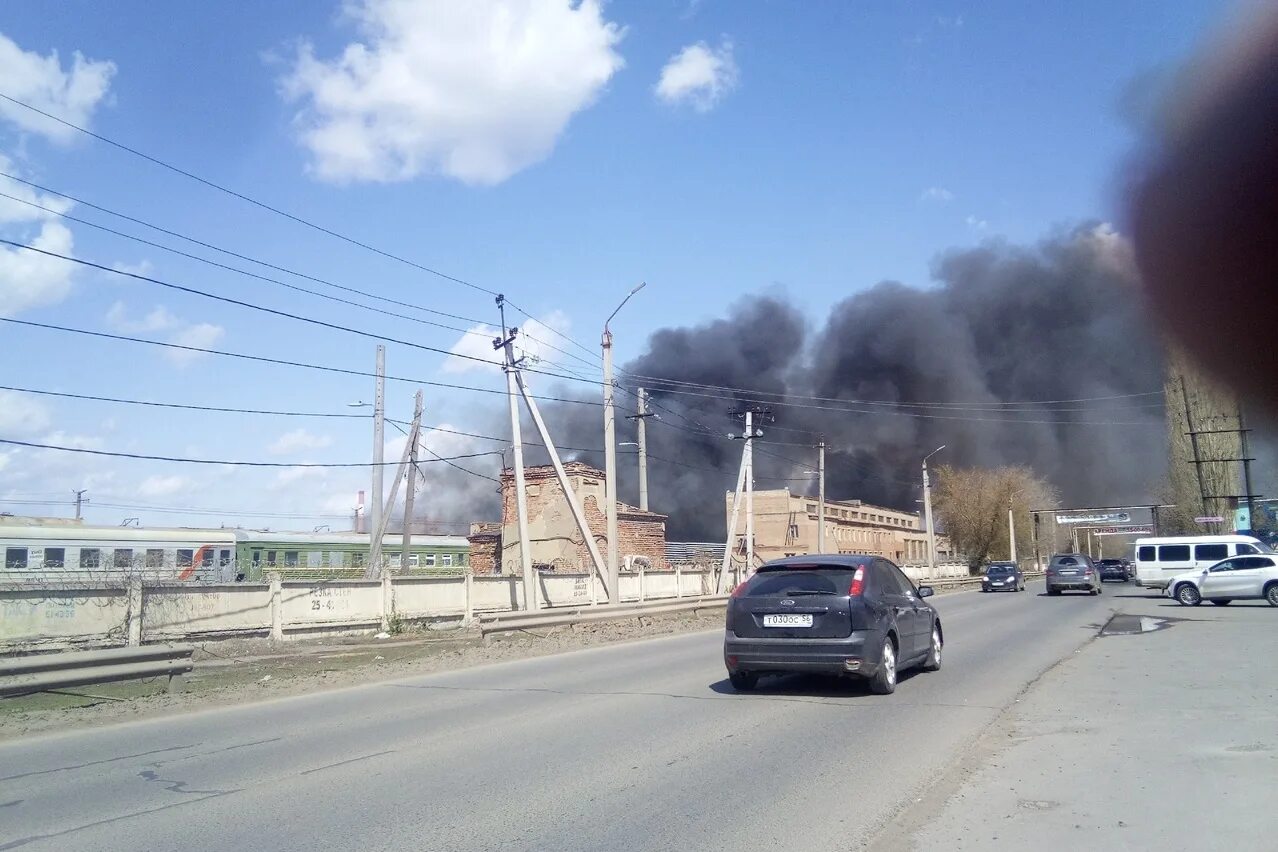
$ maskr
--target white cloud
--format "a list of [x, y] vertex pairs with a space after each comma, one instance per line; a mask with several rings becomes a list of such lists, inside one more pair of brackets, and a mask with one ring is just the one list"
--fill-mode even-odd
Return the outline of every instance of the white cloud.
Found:
[[157, 475], [146, 478], [137, 486], [136, 491], [140, 496], [151, 498], [171, 496], [191, 489], [196, 485], [195, 481], [187, 477], [179, 475]]
[[[501, 334], [496, 328], [481, 324], [469, 329], [450, 350], [453, 356], [446, 359], [441, 368], [443, 372], [458, 374], [488, 369], [487, 364], [500, 365], [503, 361], [503, 355], [492, 347], [492, 341]], [[560, 349], [565, 347], [554, 341], [559, 337], [555, 332], [566, 335], [570, 324], [566, 315], [560, 311], [556, 311], [542, 319], [530, 319], [520, 327], [520, 332], [516, 339], [516, 355], [528, 356], [530, 366], [541, 360], [556, 361], [573, 361], [545, 344], [550, 343]]]
[[290, 467], [280, 470], [276, 475], [271, 490], [284, 490], [306, 480], [323, 480], [326, 476], [325, 469], [309, 467]]
[[989, 225], [988, 221], [979, 218], [973, 215], [968, 215], [965, 220], [965, 222], [972, 230], [983, 231], [987, 230]]
[[[68, 261], [42, 255], [23, 249], [0, 248], [0, 316], [13, 316], [22, 311], [58, 303], [72, 291], [73, 267]], [[44, 222], [40, 227], [39, 234], [29, 243], [37, 248], [71, 256], [73, 240], [71, 232], [59, 222]]]
[[496, 184], [548, 156], [572, 116], [591, 105], [624, 62], [615, 49], [624, 29], [604, 19], [599, 0], [469, 0], [461, 4], [444, 0], [350, 0], [345, 10], [363, 36], [331, 60], [318, 59], [311, 44], [303, 42], [293, 69], [280, 83], [284, 97], [304, 104], [295, 118], [302, 144], [311, 153], [313, 173], [326, 181], [399, 181], [434, 172], [472, 184]]
[[[209, 348], [223, 337], [226, 329], [218, 325], [207, 323], [199, 323], [188, 326], [170, 337], [169, 342], [199, 348]], [[180, 367], [185, 366], [205, 356], [203, 353], [184, 350], [166, 349], [163, 356], [173, 364]]]
[[[7, 198], [0, 198], [0, 225], [8, 225], [50, 220], [60, 213], [68, 212], [74, 206], [72, 202], [56, 196], [44, 194], [25, 184], [8, 178], [0, 177], [0, 191], [22, 201], [14, 201]], [[0, 171], [24, 177], [18, 165], [0, 151]], [[32, 206], [32, 203], [56, 212], [50, 213]]]
[[280, 455], [295, 453], [300, 451], [320, 449], [330, 446], [334, 440], [329, 436], [313, 434], [304, 429], [300, 428], [283, 434], [269, 446], [268, 451], [273, 454]]
[[[107, 94], [116, 67], [113, 62], [86, 60], [77, 50], [69, 67], [65, 71], [56, 50], [46, 56], [22, 50], [14, 41], [0, 33], [0, 80], [4, 81], [5, 92], [18, 100], [75, 124], [87, 127], [95, 109]], [[0, 114], [24, 130], [40, 134], [56, 142], [67, 143], [76, 136], [76, 131], [7, 101], [0, 101]]]
[[660, 99], [673, 104], [691, 104], [696, 111], [705, 112], [711, 109], [737, 85], [738, 69], [733, 57], [733, 44], [725, 39], [718, 49], [713, 49], [704, 41], [685, 47], [671, 58], [663, 68], [655, 92]]
[[157, 306], [144, 316], [138, 319], [130, 319], [126, 305], [121, 301], [115, 301], [107, 313], [106, 320], [109, 325], [118, 331], [130, 333], [151, 333], [169, 330], [181, 325], [181, 321], [163, 306]]
[[920, 197], [920, 201], [932, 201], [940, 203], [947, 203], [954, 200], [954, 194], [950, 191], [942, 187], [933, 186], [924, 191]]
[[51, 421], [49, 410], [45, 405], [26, 395], [8, 391], [0, 391], [0, 433], [8, 437], [19, 437], [39, 433], [48, 427]]

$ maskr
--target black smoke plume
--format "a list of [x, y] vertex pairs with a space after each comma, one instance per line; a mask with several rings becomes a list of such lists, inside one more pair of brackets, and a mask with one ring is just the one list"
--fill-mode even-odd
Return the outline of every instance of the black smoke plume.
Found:
[[[849, 296], [814, 330], [796, 305], [777, 295], [744, 299], [724, 318], [701, 326], [662, 329], [651, 336], [645, 354], [626, 365], [620, 379], [626, 391], [647, 387], [662, 422], [649, 421], [650, 509], [668, 514], [670, 539], [718, 539], [725, 533], [724, 493], [734, 488], [742, 444], [724, 437], [740, 427], [727, 412], [751, 403], [770, 406], [776, 418], [756, 447], [756, 487], [815, 494], [816, 440], [827, 442], [827, 495], [833, 499], [857, 499], [907, 510], [918, 509], [921, 457], [942, 444], [948, 447], [933, 464], [1031, 466], [1058, 487], [1066, 504], [1101, 505], [1148, 500], [1165, 473], [1166, 457], [1161, 396], [1164, 355], [1149, 321], [1126, 241], [1104, 225], [1088, 225], [1026, 247], [997, 242], [944, 254], [934, 264], [935, 285], [924, 289], [888, 281]], [[548, 417], [564, 445], [588, 448], [600, 446], [601, 414], [597, 407], [560, 405]], [[624, 447], [620, 457], [619, 499], [637, 503], [637, 466]], [[619, 441], [634, 441], [632, 394], [619, 395]], [[597, 453], [566, 452], [565, 456], [601, 465]]]

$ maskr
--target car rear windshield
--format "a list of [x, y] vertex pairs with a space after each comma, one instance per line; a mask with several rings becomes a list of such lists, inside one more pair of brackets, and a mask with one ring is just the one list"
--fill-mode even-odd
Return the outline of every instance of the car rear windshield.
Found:
[[1115, 559], [1103, 559], [1099, 561], [1099, 565], [1110, 567], [1121, 567], [1122, 564], [1121, 560]]
[[846, 595], [856, 569], [851, 567], [834, 566], [826, 567], [822, 566], [809, 569], [773, 571], [761, 571], [747, 583], [745, 593], [746, 597], [774, 597], [795, 594], [821, 594]]
[[1062, 557], [1057, 557], [1053, 559], [1053, 564], [1060, 566], [1077, 566], [1081, 564], [1080, 560], [1072, 556], [1064, 556]]
[[1010, 566], [1002, 565], [990, 565], [987, 570], [987, 574], [991, 575], [1004, 574], [1008, 574], [1012, 573], [1014, 569]]

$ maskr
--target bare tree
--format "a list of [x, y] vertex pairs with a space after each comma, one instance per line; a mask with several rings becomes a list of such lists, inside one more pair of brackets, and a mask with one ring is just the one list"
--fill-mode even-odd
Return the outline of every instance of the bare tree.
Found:
[[1057, 498], [1054, 489], [1027, 467], [971, 468], [965, 469], [943, 466], [938, 471], [938, 483], [935, 495], [936, 509], [939, 522], [959, 553], [963, 554], [972, 570], [993, 559], [1006, 559], [1010, 556], [1008, 518], [1009, 506], [1013, 512], [1018, 557], [1025, 558], [1033, 553], [1033, 534], [1031, 510], [1055, 507]]
[[[1232, 509], [1231, 501], [1214, 496], [1241, 494], [1241, 469], [1237, 459], [1242, 455], [1237, 401], [1231, 393], [1210, 380], [1182, 352], [1171, 351], [1165, 385], [1166, 415], [1169, 457], [1167, 488], [1163, 498], [1177, 506], [1175, 510], [1164, 510], [1165, 516], [1160, 515], [1160, 524], [1167, 533], [1200, 533], [1204, 531], [1193, 519], [1198, 516], [1230, 517]], [[1221, 532], [1220, 525], [1213, 525], [1206, 531]], [[1202, 434], [1191, 435], [1191, 430]]]

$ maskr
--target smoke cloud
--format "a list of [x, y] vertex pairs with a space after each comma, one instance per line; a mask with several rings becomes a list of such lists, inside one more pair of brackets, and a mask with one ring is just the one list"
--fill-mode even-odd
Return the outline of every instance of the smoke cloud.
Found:
[[[1166, 472], [1166, 453], [1161, 396], [1128, 396], [1161, 390], [1164, 356], [1147, 314], [1127, 242], [1106, 225], [1087, 225], [1051, 236], [1032, 248], [999, 242], [946, 253], [934, 263], [935, 286], [923, 289], [888, 280], [848, 297], [815, 329], [787, 299], [772, 295], [743, 299], [724, 318], [700, 326], [662, 329], [651, 336], [646, 353], [624, 367], [623, 386], [648, 388], [661, 422], [648, 421], [650, 508], [669, 515], [670, 539], [719, 539], [724, 533], [724, 493], [734, 488], [742, 444], [725, 438], [741, 426], [728, 418], [727, 411], [752, 403], [768, 405], [777, 417], [755, 448], [756, 489], [787, 487], [797, 493], [816, 494], [816, 436], [827, 441], [827, 495], [833, 499], [858, 499], [913, 511], [921, 494], [919, 472], [921, 457], [944, 443], [948, 449], [935, 461], [961, 466], [1028, 465], [1055, 484], [1067, 504], [1106, 504], [1148, 500]], [[599, 447], [601, 412], [595, 407], [561, 405], [548, 417], [566, 445]], [[637, 465], [624, 448], [620, 457], [619, 499], [637, 503]], [[633, 441], [633, 396], [620, 395], [618, 440]], [[745, 390], [710, 390], [646, 377]], [[564, 453], [599, 465], [599, 453]]]

